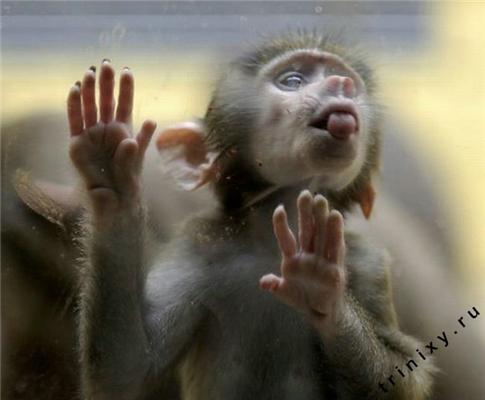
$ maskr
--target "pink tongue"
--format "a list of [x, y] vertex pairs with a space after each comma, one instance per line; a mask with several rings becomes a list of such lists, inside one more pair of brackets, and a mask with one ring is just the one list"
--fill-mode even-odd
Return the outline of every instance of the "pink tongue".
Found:
[[357, 122], [355, 118], [352, 114], [345, 112], [334, 112], [329, 115], [327, 125], [327, 129], [330, 134], [334, 137], [340, 139], [347, 139], [349, 136], [357, 131]]

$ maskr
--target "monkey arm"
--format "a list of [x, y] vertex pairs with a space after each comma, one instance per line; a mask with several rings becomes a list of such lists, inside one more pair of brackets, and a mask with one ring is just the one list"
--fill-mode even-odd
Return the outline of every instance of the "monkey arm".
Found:
[[195, 273], [179, 252], [165, 251], [161, 262], [145, 273], [147, 263], [145, 235], [145, 216], [142, 208], [130, 213], [123, 212], [112, 226], [104, 230], [94, 229], [87, 244], [89, 261], [83, 283], [81, 303], [80, 333], [81, 337], [81, 360], [86, 398], [95, 399], [134, 399], [155, 389], [160, 393], [160, 382], [164, 382], [187, 345], [204, 314], [197, 301], [191, 297]]
[[278, 206], [273, 215], [273, 228], [282, 255], [281, 276], [267, 274], [260, 279], [260, 287], [276, 296], [281, 301], [306, 314], [322, 338], [323, 352], [327, 359], [326, 366], [336, 374], [332, 381], [340, 399], [376, 399], [381, 398], [421, 400], [429, 394], [431, 384], [430, 373], [434, 370], [429, 360], [422, 359], [407, 375], [403, 372], [413, 358], [420, 359], [416, 352], [418, 343], [399, 331], [392, 301], [387, 254], [359, 236], [349, 232], [344, 234], [342, 215], [336, 209], [329, 212], [327, 200], [321, 195], [314, 196], [308, 191], [302, 191], [297, 200], [299, 218], [299, 252], [296, 239], [288, 224], [287, 215], [283, 206]]
[[[398, 399], [419, 400], [428, 398], [431, 388], [431, 376], [434, 371], [431, 359], [421, 360], [416, 351], [423, 348], [418, 341], [400, 332], [396, 322], [390, 296], [385, 299], [380, 294], [381, 304], [389, 304], [388, 310], [376, 310], [375, 306], [370, 312], [366, 311], [352, 295], [347, 294], [345, 298], [343, 308], [337, 321], [333, 334], [329, 335], [328, 331], [322, 332], [322, 340], [329, 365], [335, 369], [337, 384], [337, 391], [343, 398], [374, 399]], [[411, 371], [406, 365], [413, 359], [419, 365]], [[377, 319], [375, 315], [382, 312], [381, 318]]]
[[[67, 110], [71, 138], [69, 149], [70, 158], [84, 182], [90, 210], [84, 246], [87, 261], [82, 282], [80, 306], [80, 342], [82, 385], [85, 397], [92, 399], [133, 399], [143, 397], [150, 392], [151, 376], [163, 381], [166, 366], [170, 365], [185, 343], [185, 332], [191, 332], [190, 306], [185, 313], [186, 304], [180, 304], [185, 297], [169, 296], [162, 300], [152, 294], [171, 288], [180, 289], [177, 282], [164, 278], [154, 281], [159, 285], [151, 292], [146, 284], [147, 251], [145, 214], [141, 199], [141, 172], [145, 153], [156, 126], [153, 121], [145, 120], [138, 134], [134, 134], [131, 126], [134, 91], [134, 77], [127, 67], [121, 72], [119, 95], [116, 110], [114, 100], [115, 72], [108, 60], [104, 60], [99, 71], [99, 108], [95, 99], [96, 76], [94, 67], [85, 72], [82, 83], [78, 82], [68, 91]], [[175, 254], [176, 260], [184, 265], [181, 254]], [[154, 352], [161, 352], [157, 358]]]
[[86, 398], [99, 399], [111, 398], [126, 399], [135, 398], [150, 368], [149, 352], [150, 348], [145, 331], [142, 314], [141, 301], [143, 283], [144, 251], [144, 212], [139, 208], [130, 215], [121, 212], [112, 225], [104, 229], [93, 228], [93, 232], [88, 236], [86, 247], [88, 260], [82, 281], [80, 311], [80, 342], [82, 377]]

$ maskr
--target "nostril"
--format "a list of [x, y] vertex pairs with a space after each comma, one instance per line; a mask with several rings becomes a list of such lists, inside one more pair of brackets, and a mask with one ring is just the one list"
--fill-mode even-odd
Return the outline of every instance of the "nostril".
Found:
[[342, 78], [342, 91], [344, 96], [347, 97], [351, 97], [349, 98], [355, 97], [356, 93], [356, 88], [353, 80], [349, 77], [346, 77]]
[[325, 80], [325, 90], [327, 94], [334, 95], [338, 95], [342, 84], [341, 81], [342, 77], [337, 75], [330, 75], [332, 76], [328, 76]]

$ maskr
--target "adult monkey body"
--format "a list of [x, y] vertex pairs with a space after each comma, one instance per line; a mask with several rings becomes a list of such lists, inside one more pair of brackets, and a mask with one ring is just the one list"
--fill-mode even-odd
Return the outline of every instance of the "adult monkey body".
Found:
[[[432, 364], [427, 360], [404, 378], [388, 378], [415, 356], [419, 343], [399, 332], [393, 308], [384, 253], [354, 235], [344, 233], [341, 212], [358, 202], [367, 217], [371, 212], [373, 197], [371, 176], [377, 165], [379, 139], [372, 80], [367, 66], [317, 35], [291, 35], [261, 47], [237, 60], [219, 83], [203, 124], [187, 123], [165, 130], [156, 143], [163, 154], [179, 149], [169, 160], [182, 185], [190, 189], [212, 182], [221, 204], [211, 215], [188, 220], [183, 231], [155, 257], [148, 257], [144, 236], [145, 225], [139, 178], [143, 155], [156, 125], [147, 120], [138, 135], [132, 139], [130, 126], [134, 80], [129, 70], [122, 71], [116, 118], [113, 99], [114, 73], [108, 61], [100, 69], [100, 122], [94, 100], [95, 72], [87, 71], [81, 86], [73, 86], [67, 102], [72, 139], [70, 155], [86, 184], [91, 211], [86, 240], [87, 267], [82, 290], [80, 330], [84, 394], [88, 398], [136, 399], [146, 397], [162, 385], [171, 388], [176, 381], [184, 399], [280, 399], [364, 398], [423, 399], [430, 393]], [[299, 225], [298, 245], [287, 221]], [[327, 196], [314, 195], [303, 189], [310, 188]], [[273, 227], [268, 224], [274, 209]], [[297, 209], [292, 205], [298, 196]]]

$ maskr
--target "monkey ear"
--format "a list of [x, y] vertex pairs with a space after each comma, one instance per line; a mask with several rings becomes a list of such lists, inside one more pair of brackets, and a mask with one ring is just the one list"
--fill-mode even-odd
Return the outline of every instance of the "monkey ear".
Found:
[[356, 195], [356, 199], [359, 204], [364, 215], [366, 219], [369, 219], [373, 208], [376, 192], [373, 185], [370, 179]]
[[162, 158], [163, 163], [163, 167], [169, 174], [173, 176], [178, 185], [185, 190], [189, 191], [194, 190], [215, 179], [217, 174], [217, 161], [218, 153], [212, 152], [208, 152], [204, 141], [205, 133], [205, 127], [202, 121], [189, 121], [170, 126], [161, 131], [157, 140], [156, 145]]

